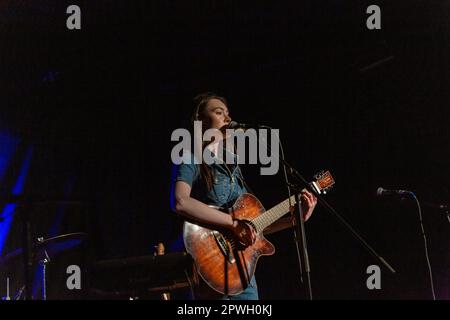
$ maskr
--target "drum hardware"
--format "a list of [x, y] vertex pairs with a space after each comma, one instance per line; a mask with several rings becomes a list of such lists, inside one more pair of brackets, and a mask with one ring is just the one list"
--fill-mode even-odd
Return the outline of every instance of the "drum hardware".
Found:
[[[80, 232], [65, 234], [45, 239], [42, 237], [38, 237], [35, 243], [31, 246], [32, 262], [38, 263], [42, 269], [42, 300], [47, 300], [47, 274], [46, 274], [48, 266], [51, 261], [51, 257], [54, 257], [61, 253], [81, 244], [88, 235], [85, 233]], [[24, 254], [23, 248], [19, 248], [0, 258], [0, 266], [5, 267], [20, 259]], [[26, 285], [23, 285], [13, 299], [17, 300], [21, 299], [26, 291]], [[8, 292], [9, 290], [9, 277], [8, 279]]]

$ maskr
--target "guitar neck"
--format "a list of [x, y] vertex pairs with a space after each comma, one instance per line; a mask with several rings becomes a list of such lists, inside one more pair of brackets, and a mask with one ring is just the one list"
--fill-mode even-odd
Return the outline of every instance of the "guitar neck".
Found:
[[[276, 221], [288, 212], [290, 208], [290, 205], [294, 206], [296, 204], [295, 195], [294, 195], [289, 198], [252, 220], [252, 221], [255, 226], [258, 233], [262, 232], [266, 228]], [[317, 180], [310, 183], [310, 187], [314, 189], [318, 194], [324, 194], [333, 186], [335, 182], [330, 172], [326, 171], [318, 174], [315, 177]]]
[[256, 218], [251, 221], [255, 226], [258, 233], [262, 232], [266, 228], [283, 216], [289, 211], [290, 207], [296, 204], [295, 195], [290, 197], [291, 201], [290, 203], [289, 198], [275, 206], [269, 210], [265, 212]]

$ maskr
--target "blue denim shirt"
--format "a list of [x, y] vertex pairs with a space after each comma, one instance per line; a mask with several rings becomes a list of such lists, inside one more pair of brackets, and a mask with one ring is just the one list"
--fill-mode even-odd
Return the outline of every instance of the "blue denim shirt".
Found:
[[214, 164], [208, 165], [211, 169], [213, 174], [213, 185], [210, 191], [208, 190], [206, 184], [200, 176], [200, 165], [194, 163], [194, 154], [188, 154], [183, 161], [176, 169], [175, 181], [183, 181], [189, 184], [192, 188], [191, 195], [194, 198], [207, 204], [226, 208], [231, 207], [240, 195], [247, 192], [243, 182], [242, 172], [237, 164], [236, 157], [234, 154], [233, 156], [235, 164], [224, 164], [221, 160], [214, 156]]

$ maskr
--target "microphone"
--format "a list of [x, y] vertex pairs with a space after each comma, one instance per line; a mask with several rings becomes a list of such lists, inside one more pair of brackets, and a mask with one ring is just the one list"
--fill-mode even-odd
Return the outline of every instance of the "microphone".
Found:
[[258, 124], [253, 124], [239, 123], [235, 121], [231, 121], [228, 125], [228, 128], [231, 129], [244, 129], [244, 130], [252, 128], [261, 128], [266, 127], [266, 126]]
[[381, 187], [380, 186], [377, 190], [376, 195], [379, 196], [399, 195], [404, 195], [412, 193], [411, 191], [405, 190], [388, 190]]

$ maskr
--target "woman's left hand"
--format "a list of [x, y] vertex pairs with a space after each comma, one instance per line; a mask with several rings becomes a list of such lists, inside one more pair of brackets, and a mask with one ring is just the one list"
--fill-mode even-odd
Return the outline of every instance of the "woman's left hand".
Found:
[[305, 190], [300, 193], [301, 197], [302, 210], [304, 218], [304, 221], [306, 221], [310, 218], [317, 203], [317, 199], [313, 194], [306, 190]]

